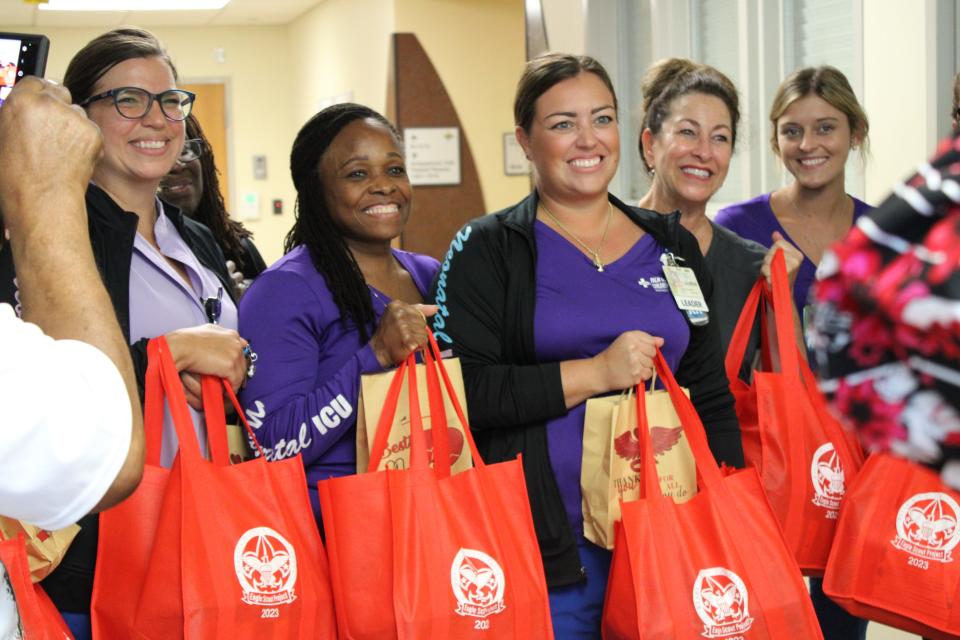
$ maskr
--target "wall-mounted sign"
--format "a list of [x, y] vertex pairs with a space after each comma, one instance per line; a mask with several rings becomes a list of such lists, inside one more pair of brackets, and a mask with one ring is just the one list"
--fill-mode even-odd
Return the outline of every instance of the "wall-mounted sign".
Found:
[[412, 185], [418, 186], [441, 185], [459, 185], [461, 181], [459, 127], [425, 127], [421, 128], [405, 128], [404, 139], [407, 172]]
[[503, 133], [504, 165], [504, 171], [506, 175], [528, 175], [530, 172], [530, 164], [526, 157], [522, 147], [517, 140], [515, 133]]

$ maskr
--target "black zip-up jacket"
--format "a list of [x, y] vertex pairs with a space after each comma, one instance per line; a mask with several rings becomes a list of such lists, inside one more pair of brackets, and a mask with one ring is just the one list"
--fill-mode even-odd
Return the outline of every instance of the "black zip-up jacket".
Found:
[[[535, 192], [515, 206], [471, 221], [459, 231], [446, 255], [432, 291], [439, 309], [432, 322], [435, 335], [451, 347], [462, 363], [471, 426], [484, 461], [491, 463], [522, 457], [535, 528], [549, 587], [572, 584], [585, 579], [573, 532], [568, 521], [548, 455], [546, 421], [566, 413], [559, 362], [538, 362], [535, 349], [534, 324], [537, 249], [533, 230], [539, 198]], [[706, 427], [711, 449], [716, 459], [738, 467], [744, 466], [739, 427], [723, 366], [723, 357], [715, 321], [701, 327], [690, 325], [690, 342], [675, 374], [679, 383], [690, 389], [692, 400]], [[694, 271], [709, 304], [713, 286], [695, 238], [679, 224], [679, 212], [667, 215], [628, 206], [610, 195], [610, 202]]]
[[[86, 193], [89, 234], [95, 260], [126, 340], [130, 343], [129, 281], [134, 242], [138, 224], [138, 217], [121, 209], [102, 189], [91, 183]], [[90, 607], [98, 532], [98, 517], [90, 514], [79, 521], [81, 528], [58, 568], [43, 580], [43, 586], [59, 610], [86, 613]], [[184, 241], [202, 265], [214, 272], [230, 297], [234, 298], [234, 287], [226, 268], [224, 257], [211, 232], [206, 226], [185, 216], [176, 207], [164, 203], [164, 213], [173, 223]], [[10, 251], [0, 251], [0, 301], [16, 305], [13, 262]], [[143, 339], [129, 347], [142, 402], [147, 361], [146, 348], [148, 340]]]

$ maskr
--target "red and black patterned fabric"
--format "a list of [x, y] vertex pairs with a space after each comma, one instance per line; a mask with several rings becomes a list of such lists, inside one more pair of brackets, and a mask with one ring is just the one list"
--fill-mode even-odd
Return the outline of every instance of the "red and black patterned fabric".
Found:
[[837, 412], [857, 430], [867, 451], [890, 451], [940, 469], [947, 484], [960, 488], [960, 136], [941, 142], [932, 160], [922, 165], [909, 180], [896, 186], [893, 193], [882, 205], [859, 219], [842, 242], [836, 243], [821, 261], [816, 288], [817, 307], [808, 330], [823, 386]]

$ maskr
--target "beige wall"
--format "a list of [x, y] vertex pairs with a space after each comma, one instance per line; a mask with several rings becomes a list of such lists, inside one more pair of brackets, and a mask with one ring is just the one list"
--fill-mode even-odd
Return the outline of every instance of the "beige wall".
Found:
[[881, 203], [894, 185], [904, 179], [933, 151], [935, 136], [927, 135], [931, 91], [927, 57], [930, 47], [927, 14], [931, 9], [930, 2], [911, 4], [911, 10], [905, 12], [903, 3], [897, 0], [871, 0], [863, 6], [864, 60], [864, 106], [870, 119], [870, 152], [865, 173], [866, 201], [876, 205]]
[[289, 53], [288, 61], [296, 86], [292, 97], [295, 107], [296, 130], [332, 98], [352, 92], [352, 101], [367, 105], [381, 112], [385, 109], [389, 38], [394, 22], [394, 0], [327, 0], [297, 19], [288, 26]]
[[586, 53], [586, 32], [585, 25], [587, 4], [586, 0], [541, 0], [549, 48], [553, 51], [582, 55]]
[[494, 211], [522, 199], [529, 191], [529, 179], [525, 176], [505, 176], [503, 164], [503, 134], [513, 132], [512, 104], [515, 88], [524, 64], [524, 26], [523, 3], [517, 0], [396, 0], [396, 31], [416, 34], [444, 84], [459, 115], [476, 162], [487, 211]]

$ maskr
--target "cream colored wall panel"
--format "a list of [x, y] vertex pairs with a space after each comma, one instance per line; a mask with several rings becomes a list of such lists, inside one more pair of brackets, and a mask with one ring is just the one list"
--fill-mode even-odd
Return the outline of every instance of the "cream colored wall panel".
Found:
[[529, 179], [525, 176], [506, 176], [503, 164], [503, 134], [514, 130], [512, 106], [516, 85], [524, 65], [524, 22], [523, 3], [516, 0], [396, 0], [396, 31], [415, 33], [446, 87], [466, 133], [476, 162], [487, 210], [494, 211], [517, 202], [529, 192]]
[[[933, 148], [932, 143], [926, 136], [927, 106], [929, 91], [926, 72], [928, 44], [926, 26], [926, 12], [931, 2], [908, 3], [912, 10], [904, 10], [906, 5], [898, 0], [868, 0], [863, 6], [864, 34], [864, 106], [870, 121], [870, 152], [865, 172], [866, 202], [878, 205], [889, 193], [894, 184], [908, 176], [920, 162], [924, 161]], [[893, 33], [896, 46], [891, 46]]]

